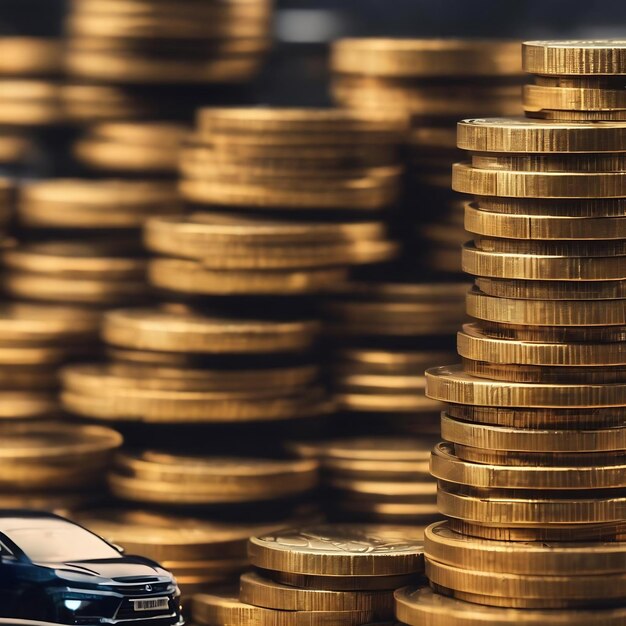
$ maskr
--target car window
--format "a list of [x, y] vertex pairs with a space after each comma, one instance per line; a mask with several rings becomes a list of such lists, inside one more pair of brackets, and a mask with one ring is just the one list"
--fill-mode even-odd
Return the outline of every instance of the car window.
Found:
[[80, 527], [68, 524], [45, 528], [24, 528], [14, 529], [6, 533], [11, 539], [32, 561], [47, 562], [64, 562], [78, 560], [87, 560], [113, 558], [120, 558], [120, 553], [101, 539]]

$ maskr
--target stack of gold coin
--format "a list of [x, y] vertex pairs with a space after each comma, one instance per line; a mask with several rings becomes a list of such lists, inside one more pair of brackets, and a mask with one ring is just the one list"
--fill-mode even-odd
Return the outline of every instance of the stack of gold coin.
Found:
[[91, 505], [104, 497], [105, 493], [103, 482], [112, 453], [122, 444], [122, 436], [110, 428], [95, 426], [38, 421], [25, 423], [4, 423], [0, 425], [0, 507], [5, 508], [43, 508], [53, 510], [76, 509]]
[[591, 41], [578, 42], [536, 41], [524, 43], [523, 69], [533, 75], [534, 84], [524, 85], [524, 107], [527, 116], [558, 121], [609, 121], [626, 120], [626, 92], [623, 81], [623, 70], [626, 64], [626, 41], [621, 40], [601, 41]]
[[336, 102], [352, 110], [410, 120], [407, 136], [411, 187], [403, 207], [404, 240], [409, 262], [416, 263], [416, 250], [424, 249], [421, 265], [435, 272], [458, 273], [459, 262], [458, 247], [467, 238], [463, 229], [462, 207], [450, 190], [450, 167], [458, 157], [455, 141], [455, 125], [457, 120], [470, 112], [475, 115], [513, 115], [521, 112], [519, 97], [522, 77], [518, 42], [496, 40], [428, 39], [364, 39], [341, 39], [333, 44], [331, 53], [332, 93]]
[[88, 81], [130, 85], [158, 84], [163, 85], [247, 82], [259, 71], [268, 48], [272, 6], [270, 0], [227, 0], [218, 4], [193, 0], [71, 0], [66, 22], [67, 40], [66, 65], [71, 77]]
[[57, 40], [22, 37], [1, 37], [0, 42], [0, 166], [20, 166], [35, 156], [37, 140], [42, 131], [58, 125], [63, 121], [63, 114], [60, 102], [60, 90], [59, 77], [62, 68], [61, 45]]
[[321, 466], [322, 485], [325, 493], [327, 512], [331, 519], [363, 521], [396, 524], [411, 524], [424, 525], [439, 517], [436, 505], [436, 484], [431, 478], [429, 471], [430, 452], [436, 442], [433, 438], [371, 436], [346, 438], [317, 442], [298, 442], [289, 444], [288, 448], [304, 458], [317, 458]]
[[155, 560], [174, 573], [184, 598], [219, 584], [231, 584], [236, 582], [241, 574], [248, 568], [247, 543], [249, 537], [272, 532], [285, 525], [283, 520], [280, 525], [227, 522], [213, 522], [202, 519], [170, 514], [166, 515], [136, 509], [126, 510], [109, 509], [92, 511], [78, 518], [81, 523], [109, 541], [124, 548], [126, 554], [139, 554]]
[[437, 433], [439, 415], [442, 405], [424, 397], [425, 382], [423, 371], [439, 358], [453, 354], [452, 334], [464, 318], [463, 304], [468, 285], [452, 283], [395, 283], [372, 281], [352, 281], [340, 285], [326, 304], [327, 326], [335, 347], [333, 381], [338, 407], [350, 416], [350, 423], [356, 418], [363, 429], [366, 425], [375, 432], [408, 432], [422, 436]]
[[150, 260], [149, 279], [155, 287], [177, 293], [205, 296], [239, 295], [243, 296], [302, 295], [324, 291], [346, 278], [349, 266], [374, 263], [386, 260], [395, 253], [395, 245], [387, 239], [385, 226], [378, 221], [338, 222], [289, 221], [285, 220], [226, 215], [218, 213], [194, 213], [185, 217], [159, 217], [149, 220], [144, 231], [148, 250], [163, 256]]
[[229, 624], [262, 624], [268, 626], [332, 624], [339, 626], [354, 626], [393, 618], [393, 588], [419, 578], [424, 570], [420, 529], [379, 526], [324, 525], [283, 531], [250, 538], [248, 552], [254, 571], [242, 575], [239, 590], [228, 590], [196, 595], [192, 603], [193, 622], [208, 626], [225, 626]]
[[[453, 188], [475, 196], [466, 207], [466, 225], [475, 238], [463, 250], [463, 269], [478, 278], [467, 298], [467, 313], [477, 321], [464, 326], [457, 339], [463, 365], [427, 370], [427, 395], [449, 404], [441, 419], [443, 443], [438, 444], [431, 457], [431, 472], [439, 481], [438, 505], [449, 520], [426, 529], [426, 572], [434, 591], [454, 599], [437, 599], [429, 592], [398, 591], [398, 617], [410, 624], [461, 624], [564, 623], [607, 624], [624, 622], [626, 564], [624, 489], [626, 485], [626, 354], [623, 329], [626, 325], [626, 308], [622, 285], [626, 279], [621, 222], [624, 218], [626, 124], [620, 121], [580, 122], [497, 118], [464, 120], [458, 127], [458, 147], [471, 152], [471, 162], [454, 165]], [[549, 60], [553, 49], [567, 51], [554, 62], [564, 70], [574, 58], [583, 61], [588, 50], [586, 42], [532, 43], [523, 50], [528, 62], [536, 58], [538, 45]], [[598, 58], [612, 57], [613, 43], [593, 44]], [[626, 66], [615, 65], [612, 70], [626, 75]], [[493, 607], [482, 612], [475, 604]]]
[[287, 109], [267, 108], [203, 108], [198, 111], [195, 133], [183, 150], [181, 161], [182, 176], [181, 191], [187, 202], [221, 209], [270, 210], [292, 215], [306, 212], [337, 213], [352, 217], [389, 208], [397, 198], [402, 170], [398, 163], [397, 147], [400, 137], [398, 123], [359, 115], [336, 109]]

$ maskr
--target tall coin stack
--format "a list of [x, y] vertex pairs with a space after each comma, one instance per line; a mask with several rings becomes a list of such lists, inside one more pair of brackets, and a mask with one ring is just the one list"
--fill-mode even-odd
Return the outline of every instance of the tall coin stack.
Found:
[[48, 132], [63, 122], [63, 114], [60, 100], [60, 76], [62, 68], [61, 44], [58, 40], [27, 37], [0, 37], [0, 167], [6, 168], [12, 171], [19, 171], [23, 165], [33, 165], [46, 166], [39, 161], [42, 155], [38, 152], [47, 141]]
[[[429, 369], [427, 394], [449, 404], [442, 418], [442, 442], [434, 449], [430, 469], [439, 482], [439, 507], [450, 518], [425, 530], [426, 571], [433, 590], [404, 590], [397, 592], [397, 617], [410, 624], [542, 624], [626, 624], [625, 461], [626, 360], [625, 337], [625, 177], [626, 125], [620, 121], [622, 112], [587, 85], [615, 82], [626, 73], [626, 48], [623, 42], [530, 42], [523, 46], [524, 67], [552, 86], [578, 84], [580, 100], [602, 108], [605, 121], [594, 121], [593, 107], [587, 104], [551, 119], [471, 119], [458, 124], [458, 147], [471, 152], [472, 161], [454, 165], [454, 189], [475, 196], [466, 206], [466, 225], [475, 238], [463, 248], [463, 268], [478, 278], [467, 299], [468, 314], [476, 320], [458, 334], [458, 350], [464, 365]], [[550, 118], [554, 99], [543, 103]]]
[[197, 595], [193, 602], [193, 618], [196, 623], [208, 626], [225, 626], [229, 624], [262, 624], [266, 626], [296, 626], [300, 624], [332, 624], [338, 626], [352, 626], [393, 619], [393, 588], [421, 578], [423, 571], [423, 545], [413, 536], [393, 527], [373, 526], [325, 525], [288, 530], [251, 537], [248, 548], [250, 560], [255, 569], [241, 576], [239, 590], [223, 591]]
[[342, 39], [334, 43], [331, 51], [332, 93], [337, 103], [354, 110], [408, 119], [410, 123], [406, 139], [407, 160], [410, 174], [399, 226], [406, 249], [402, 259], [409, 268], [415, 268], [419, 258], [420, 276], [425, 268], [434, 273], [458, 275], [460, 264], [459, 247], [467, 237], [463, 227], [463, 204], [450, 190], [450, 167], [459, 157], [455, 142], [455, 125], [459, 117], [469, 115], [515, 115], [522, 112], [519, 100], [522, 77], [518, 42], [494, 40], [448, 39], [364, 39]]

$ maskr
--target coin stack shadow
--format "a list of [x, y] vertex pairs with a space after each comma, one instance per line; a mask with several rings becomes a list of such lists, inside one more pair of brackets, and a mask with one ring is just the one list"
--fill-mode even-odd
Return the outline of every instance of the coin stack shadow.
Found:
[[430, 452], [436, 442], [435, 437], [379, 436], [348, 437], [322, 441], [292, 442], [287, 446], [302, 458], [316, 458], [320, 464], [326, 509], [330, 519], [343, 519], [411, 526], [411, 533], [417, 533], [417, 524], [426, 524], [441, 518], [436, 506], [436, 485], [429, 473]]
[[[626, 364], [624, 283], [626, 278], [625, 165], [626, 125], [610, 91], [595, 87], [615, 84], [626, 72], [626, 49], [623, 42], [528, 42], [523, 45], [523, 66], [553, 90], [531, 89], [534, 105], [546, 119], [501, 118], [465, 120], [458, 125], [458, 147], [471, 153], [471, 162], [454, 165], [453, 188], [475, 196], [466, 206], [466, 225], [475, 238], [463, 248], [463, 269], [478, 278], [467, 299], [467, 313], [477, 321], [464, 327], [458, 336], [458, 350], [464, 365], [428, 370], [427, 395], [449, 404], [441, 422], [443, 442], [433, 452], [430, 469], [439, 482], [438, 506], [449, 519], [425, 530], [426, 572], [433, 590], [397, 591], [397, 617], [408, 624], [542, 624], [622, 624], [626, 619], [625, 464]], [[578, 101], [554, 91], [577, 85]]]
[[[181, 191], [191, 210], [187, 216], [150, 218], [144, 232], [147, 248], [158, 255], [149, 261], [148, 278], [162, 300], [159, 306], [109, 311], [104, 317], [103, 338], [108, 345], [109, 363], [69, 366], [64, 373], [63, 405], [71, 414], [118, 424], [130, 446], [117, 460], [109, 481], [115, 495], [132, 506], [155, 511], [162, 523], [191, 532], [195, 525], [207, 528], [218, 523], [262, 522], [273, 527], [316, 516], [317, 503], [311, 492], [318, 484], [318, 461], [284, 455], [282, 441], [320, 429], [333, 411], [320, 374], [318, 346], [320, 327], [317, 303], [319, 294], [346, 276], [349, 266], [381, 262], [396, 252], [378, 215], [394, 198], [401, 170], [393, 162], [397, 140], [396, 126], [365, 121], [340, 110], [200, 109], [198, 128], [183, 154]], [[196, 560], [169, 559], [186, 596], [219, 580], [231, 580], [241, 571], [245, 555], [239, 552], [218, 561], [200, 557]], [[123, 545], [125, 530], [106, 535]], [[159, 532], [145, 533], [158, 542]]]
[[44, 163], [43, 151], [50, 142], [59, 140], [55, 133], [64, 120], [60, 99], [62, 63], [62, 46], [59, 40], [28, 37], [0, 37], [0, 167], [10, 173], [17, 173], [34, 166], [53, 169], [54, 163]]
[[110, 2], [103, 0], [72, 0], [65, 23], [65, 65], [69, 81], [62, 89], [62, 101], [67, 118], [80, 127], [86, 125], [73, 147], [73, 154], [89, 173], [128, 176], [176, 177], [180, 142], [196, 107], [204, 103], [224, 104], [249, 101], [248, 86], [261, 69], [271, 44], [270, 35], [272, 4], [269, 0], [246, 2], [231, 0], [216, 4], [208, 4], [201, 0], [138, 0], [132, 3]]
[[450, 190], [450, 167], [459, 157], [455, 139], [455, 123], [461, 116], [512, 115], [521, 113], [520, 96], [522, 77], [518, 42], [495, 40], [449, 39], [350, 39], [337, 40], [331, 47], [332, 96], [339, 105], [361, 112], [409, 120], [405, 141], [408, 181], [398, 225], [404, 245], [402, 263], [423, 276], [425, 270], [442, 276], [459, 274], [460, 264], [459, 246], [468, 238], [463, 226], [462, 200]]
[[194, 622], [205, 626], [225, 626], [229, 624], [262, 624], [266, 626], [295, 626], [299, 624], [332, 624], [338, 626], [350, 626], [393, 619], [393, 588], [411, 581], [420, 580], [423, 573], [422, 544], [415, 534], [404, 535], [393, 528], [341, 525], [325, 525], [284, 531], [263, 536], [254, 536], [250, 539], [248, 551], [254, 570], [241, 576], [239, 590], [221, 590], [194, 596], [192, 611]]

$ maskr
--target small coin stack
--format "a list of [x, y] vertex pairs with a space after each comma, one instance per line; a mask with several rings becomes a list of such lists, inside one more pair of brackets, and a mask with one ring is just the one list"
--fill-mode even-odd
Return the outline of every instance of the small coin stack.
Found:
[[62, 123], [63, 115], [60, 100], [60, 88], [59, 77], [62, 68], [61, 45], [59, 41], [26, 37], [0, 37], [0, 166], [15, 169], [37, 158], [38, 139], [44, 139], [45, 131]]
[[320, 461], [322, 480], [327, 501], [327, 512], [331, 519], [356, 519], [369, 522], [400, 524], [426, 524], [440, 518], [436, 505], [436, 485], [429, 473], [430, 452], [436, 442], [431, 438], [370, 436], [340, 439], [318, 442], [296, 442], [288, 445], [299, 457], [316, 458]]
[[218, 4], [195, 0], [72, 0], [66, 22], [67, 38], [66, 64], [71, 75], [84, 80], [115, 83], [132, 86], [247, 82], [256, 74], [269, 47], [269, 33], [272, 6], [269, 0], [227, 0]]
[[34, 508], [58, 511], [75, 510], [103, 501], [106, 492], [103, 484], [106, 470], [112, 454], [122, 443], [122, 436], [107, 427], [37, 421], [32, 422], [0, 424], [0, 506], [5, 509]]
[[[466, 208], [466, 225], [476, 238], [463, 249], [463, 268], [478, 278], [467, 299], [468, 312], [476, 321], [459, 332], [458, 349], [464, 365], [428, 370], [428, 395], [450, 404], [442, 417], [443, 442], [434, 449], [430, 469], [439, 482], [439, 507], [449, 520], [426, 529], [426, 571], [434, 591], [398, 591], [398, 618], [410, 624], [515, 624], [622, 624], [626, 622], [625, 464], [626, 354], [623, 331], [626, 324], [624, 227], [626, 127], [617, 109], [615, 119], [603, 121], [510, 119], [471, 119], [459, 123], [458, 147], [471, 152], [472, 162], [454, 165], [454, 189], [475, 195]], [[626, 48], [622, 42], [533, 42], [524, 45], [524, 65], [540, 76], [623, 77], [626, 72]]]
[[406, 199], [401, 220], [408, 266], [416, 265], [416, 251], [422, 250], [420, 264], [430, 270], [444, 274], [458, 273], [460, 264], [459, 247], [467, 237], [463, 227], [463, 205], [450, 190], [450, 167], [458, 157], [455, 140], [455, 125], [459, 117], [469, 115], [514, 115], [521, 112], [519, 97], [522, 76], [517, 42], [493, 40], [417, 39], [365, 39], [341, 39], [333, 44], [331, 53], [332, 91], [335, 102], [354, 110], [410, 119], [410, 129], [407, 135], [411, 187]]
[[327, 525], [285, 531], [250, 538], [248, 553], [255, 570], [241, 576], [239, 590], [195, 595], [192, 605], [193, 620], [207, 626], [220, 626], [230, 624], [274, 626], [333, 624], [350, 626], [393, 619], [393, 588], [421, 577], [423, 570], [423, 550], [419, 531], [407, 534], [407, 529], [379, 526], [362, 526]]

